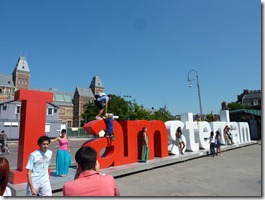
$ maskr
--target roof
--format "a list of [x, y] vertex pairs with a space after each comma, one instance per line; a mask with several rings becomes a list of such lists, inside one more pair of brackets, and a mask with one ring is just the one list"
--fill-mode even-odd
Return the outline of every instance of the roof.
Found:
[[245, 95], [243, 98], [244, 100], [249, 99], [261, 99], [261, 93], [252, 93]]
[[72, 101], [73, 97], [73, 94], [70, 92], [66, 92], [58, 91], [60, 90], [53, 88], [51, 88], [47, 91], [52, 92], [53, 92], [54, 96], [53, 97], [53, 103], [57, 105], [66, 105], [71, 106], [73, 105]]
[[239, 113], [245, 113], [254, 115], [259, 116], [261, 116], [262, 113], [261, 110], [249, 109], [241, 109], [237, 110], [229, 111], [230, 114]]
[[14, 70], [15, 71], [21, 71], [25, 73], [30, 73], [29, 67], [25, 56], [20, 56], [18, 60], [18, 62]]
[[[17, 100], [10, 100], [6, 101], [0, 102], [0, 106], [1, 105], [12, 103], [15, 102], [13, 103], [17, 103], [21, 104], [21, 101]], [[58, 108], [60, 107], [50, 102], [48, 102], [46, 103], [56, 108]]]
[[104, 88], [104, 87], [101, 80], [99, 76], [95, 75], [92, 80], [90, 86], [90, 88], [96, 88], [94, 87], [99, 88]]
[[73, 98], [73, 93], [69, 92], [67, 92], [59, 91], [59, 90], [55, 88], [51, 88], [48, 90], [37, 89], [40, 91], [48, 92], [52, 92], [53, 94], [53, 102], [51, 102], [55, 105], [62, 106], [73, 106], [72, 100]]
[[0, 86], [2, 86], [15, 87], [14, 84], [13, 79], [12, 81], [12, 76], [10, 75], [0, 74]]
[[91, 89], [92, 88], [83, 88], [77, 87], [76, 89], [81, 97], [87, 97], [94, 98], [94, 95]]

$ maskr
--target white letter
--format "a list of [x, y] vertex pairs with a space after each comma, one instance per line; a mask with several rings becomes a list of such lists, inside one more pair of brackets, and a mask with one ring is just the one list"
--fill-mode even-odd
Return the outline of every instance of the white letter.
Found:
[[191, 113], [181, 113], [181, 121], [184, 122], [185, 126], [183, 130], [183, 135], [185, 135], [186, 139], [186, 148], [187, 150], [195, 152], [199, 150], [199, 143], [196, 143], [195, 140], [194, 129], [197, 129], [197, 122], [193, 122], [193, 114]]
[[247, 122], [238, 122], [239, 130], [240, 130], [239, 132], [240, 140], [241, 144], [242, 142], [246, 142], [251, 141], [250, 136], [249, 126]]
[[237, 122], [230, 122], [230, 126], [231, 130], [230, 128], [232, 136], [232, 137], [234, 144], [240, 143], [240, 138], [238, 124]]
[[[184, 123], [181, 121], [175, 120], [173, 120], [165, 122], [166, 130], [167, 128], [168, 140], [168, 149], [169, 153], [176, 155], [179, 155], [180, 153], [179, 148], [176, 144], [176, 131], [179, 126], [180, 126], [182, 130], [184, 126]], [[185, 149], [182, 150], [185, 152]], [[183, 141], [185, 142], [184, 138]]]
[[195, 140], [196, 138], [198, 142], [199, 140], [199, 147], [203, 149], [209, 149], [209, 142], [210, 132], [212, 131], [209, 123], [207, 122], [199, 122], [199, 134], [196, 134], [195, 136]]

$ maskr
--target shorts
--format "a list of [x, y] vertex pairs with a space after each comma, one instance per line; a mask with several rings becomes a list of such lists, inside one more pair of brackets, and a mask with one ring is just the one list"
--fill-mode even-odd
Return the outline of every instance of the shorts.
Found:
[[182, 137], [179, 137], [178, 140], [179, 143], [183, 142]]

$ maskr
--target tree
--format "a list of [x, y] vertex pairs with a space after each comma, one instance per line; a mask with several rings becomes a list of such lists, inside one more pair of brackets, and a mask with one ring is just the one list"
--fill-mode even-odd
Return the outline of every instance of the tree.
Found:
[[[131, 101], [127, 101], [123, 98], [119, 96], [113, 95], [111, 100], [109, 101], [108, 106], [108, 111], [109, 113], [113, 113], [115, 116], [119, 116], [119, 119], [116, 120], [118, 121], [131, 119], [129, 120], [158, 120], [167, 121], [171, 120], [176, 119], [173, 115], [170, 114], [168, 110], [164, 108], [157, 111], [152, 114], [151, 112], [144, 109], [143, 106], [139, 106], [136, 102], [136, 100]], [[95, 116], [98, 114], [99, 110], [95, 104], [94, 102], [90, 102], [86, 104], [85, 105], [84, 109], [85, 109], [84, 113], [82, 114], [82, 118], [84, 119], [82, 124], [83, 124], [89, 121], [95, 120]]]
[[163, 108], [159, 109], [160, 110], [153, 112], [155, 113], [151, 115], [151, 119], [154, 120], [160, 120], [164, 122], [172, 120], [176, 120], [176, 116], [175, 118], [167, 109]]
[[247, 105], [243, 105], [239, 103], [235, 102], [231, 102], [227, 104], [227, 107], [229, 111], [243, 109], [248, 109], [251, 107]]

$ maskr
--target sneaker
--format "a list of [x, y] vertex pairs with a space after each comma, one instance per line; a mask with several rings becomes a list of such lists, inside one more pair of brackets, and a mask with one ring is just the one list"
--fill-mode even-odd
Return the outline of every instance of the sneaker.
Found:
[[113, 136], [110, 136], [111, 141], [114, 141], [116, 139], [115, 136], [111, 135]]
[[102, 118], [98, 116], [97, 115], [95, 119], [98, 120], [102, 120]]

